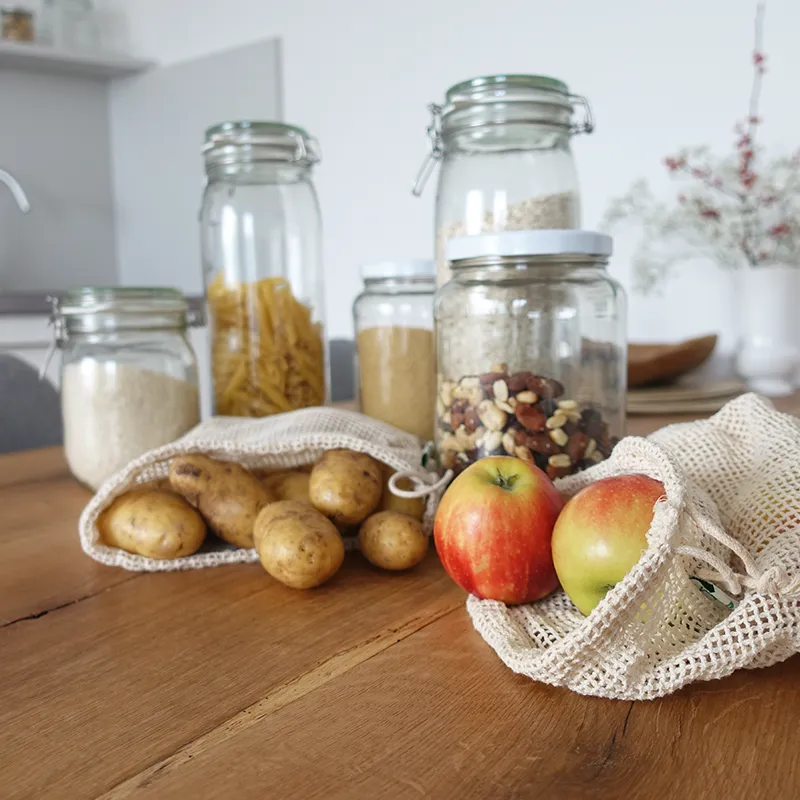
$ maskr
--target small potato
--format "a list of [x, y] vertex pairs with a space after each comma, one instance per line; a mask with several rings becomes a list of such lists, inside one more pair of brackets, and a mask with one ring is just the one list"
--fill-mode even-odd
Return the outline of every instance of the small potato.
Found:
[[420, 563], [426, 555], [429, 545], [429, 541], [420, 522], [404, 514], [392, 511], [381, 511], [368, 518], [361, 526], [359, 532], [359, 542], [362, 554], [373, 564], [383, 569], [396, 571], [408, 569]]
[[168, 477], [154, 479], [143, 483], [134, 484], [129, 491], [165, 491], [174, 494], [177, 493], [173, 490], [169, 481], [169, 477]]
[[332, 520], [338, 525], [353, 525], [361, 522], [376, 509], [380, 501], [383, 488], [381, 465], [367, 454], [341, 449], [326, 452], [313, 468], [310, 478], [309, 494], [312, 505]]
[[296, 500], [310, 504], [309, 491], [310, 474], [295, 469], [269, 475], [261, 481], [269, 491], [274, 494], [277, 500]]
[[340, 568], [344, 559], [344, 545], [341, 537], [331, 521], [304, 502], [287, 500], [274, 503], [263, 509], [256, 519], [254, 537], [260, 560], [265, 570], [273, 577], [291, 588], [306, 589], [318, 586], [331, 578]]
[[238, 547], [252, 547], [255, 519], [262, 508], [275, 500], [275, 496], [256, 478], [247, 470], [235, 463], [218, 461], [201, 454], [192, 454], [174, 458], [170, 466], [170, 485], [190, 503], [196, 506], [213, 531], [224, 540]]
[[[405, 514], [418, 520], [422, 520], [425, 509], [425, 498], [404, 498], [394, 495], [389, 488], [388, 481], [395, 472], [389, 468], [384, 471], [385, 483], [378, 510], [382, 511], [387, 510]], [[409, 478], [405, 477], [397, 480], [398, 488], [405, 490], [414, 490], [414, 484]]]
[[103, 542], [107, 545], [154, 559], [173, 559], [193, 554], [201, 547], [206, 535], [206, 525], [200, 514], [189, 505], [184, 499], [173, 492], [148, 489], [135, 489], [113, 500], [109, 507], [102, 512], [97, 523]]

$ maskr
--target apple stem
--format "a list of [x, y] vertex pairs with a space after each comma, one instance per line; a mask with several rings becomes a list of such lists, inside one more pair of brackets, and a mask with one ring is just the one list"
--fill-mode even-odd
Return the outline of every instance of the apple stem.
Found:
[[504, 490], [511, 490], [519, 475], [512, 475], [504, 476], [498, 469], [497, 473], [495, 483]]

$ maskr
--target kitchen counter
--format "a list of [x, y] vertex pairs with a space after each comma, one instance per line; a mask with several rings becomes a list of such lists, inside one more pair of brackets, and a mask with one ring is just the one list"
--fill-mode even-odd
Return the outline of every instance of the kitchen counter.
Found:
[[[794, 798], [800, 785], [800, 657], [763, 670], [741, 671], [724, 680], [693, 685], [662, 701], [626, 702], [588, 698], [513, 675], [474, 631], [464, 607], [465, 594], [446, 577], [434, 553], [412, 573], [389, 575], [372, 569], [358, 554], [352, 554], [332, 582], [312, 592], [295, 592], [270, 579], [258, 564], [164, 574], [137, 574], [101, 566], [83, 555], [77, 537], [77, 519], [90, 494], [69, 477], [60, 449], [0, 457], [0, 654], [0, 794], [5, 797], [68, 798], [356, 798], [532, 798], [709, 797]], [[631, 431], [640, 435], [671, 419], [632, 419]], [[797, 396], [782, 407], [798, 409]]]

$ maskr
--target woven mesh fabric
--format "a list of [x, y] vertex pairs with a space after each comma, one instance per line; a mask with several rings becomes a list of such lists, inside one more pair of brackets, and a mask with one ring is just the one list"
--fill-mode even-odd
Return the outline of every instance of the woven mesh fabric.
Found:
[[[256, 419], [216, 417], [202, 423], [179, 440], [140, 456], [104, 484], [83, 512], [79, 523], [81, 546], [90, 557], [104, 564], [136, 571], [170, 571], [218, 566], [226, 564], [255, 562], [259, 559], [254, 549], [237, 549], [211, 536], [202, 550], [193, 555], [173, 560], [155, 560], [101, 544], [96, 524], [99, 514], [118, 496], [136, 485], [167, 476], [170, 460], [178, 454], [203, 453], [220, 460], [235, 461], [248, 468], [291, 468], [313, 463], [328, 449], [344, 448], [367, 453], [395, 470], [424, 474], [420, 466], [422, 451], [417, 438], [355, 412], [327, 408], [309, 408], [285, 414]], [[426, 528], [430, 534], [433, 516], [441, 492], [435, 492], [428, 497], [425, 521]], [[344, 543], [349, 550], [357, 546], [357, 539], [348, 537]]]
[[[645, 439], [624, 438], [606, 462], [557, 484], [569, 496], [602, 476], [640, 472], [664, 482], [666, 498], [657, 504], [645, 554], [629, 574], [612, 589], [589, 617], [583, 617], [561, 591], [537, 603], [516, 607], [469, 597], [468, 609], [477, 630], [511, 670], [549, 684], [564, 686], [583, 694], [622, 699], [649, 699], [666, 695], [691, 682], [724, 677], [739, 668], [765, 667], [800, 651], [800, 420], [777, 412], [768, 401], [747, 394], [729, 403], [710, 420], [668, 426]], [[704, 560], [679, 552], [679, 548], [696, 548], [723, 561], [747, 583], [734, 610], [703, 593], [691, 579], [709, 568]], [[746, 549], [744, 561], [718, 540], [727, 534]]]

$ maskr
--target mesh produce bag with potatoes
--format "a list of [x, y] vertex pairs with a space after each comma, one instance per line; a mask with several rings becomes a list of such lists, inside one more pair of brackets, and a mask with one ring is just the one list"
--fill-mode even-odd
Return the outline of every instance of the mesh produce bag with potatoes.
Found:
[[712, 419], [664, 427], [646, 439], [624, 438], [609, 459], [591, 470], [557, 481], [558, 488], [568, 497], [600, 478], [626, 473], [643, 473], [664, 483], [666, 497], [657, 503], [648, 538], [648, 549], [630, 573], [609, 592], [589, 617], [583, 617], [561, 590], [537, 603], [516, 607], [470, 597], [467, 607], [478, 632], [514, 672], [589, 695], [632, 700], [656, 698], [673, 692], [690, 682], [721, 678], [740, 668], [764, 667], [783, 660], [800, 650], [800, 419], [776, 412], [769, 402], [750, 394], [730, 402]]
[[[209, 537], [201, 550], [192, 555], [168, 560], [149, 558], [103, 544], [98, 528], [98, 517], [117, 497], [137, 487], [167, 477], [171, 460], [177, 456], [200, 453], [222, 461], [235, 462], [249, 469], [279, 470], [296, 468], [316, 462], [324, 452], [335, 449], [346, 449], [366, 453], [397, 472], [411, 476], [414, 483], [428, 495], [424, 523], [426, 530], [430, 533], [433, 517], [444, 484], [435, 473], [426, 472], [421, 466], [422, 449], [417, 438], [385, 424], [353, 412], [328, 408], [310, 408], [259, 419], [216, 417], [202, 423], [181, 439], [140, 456], [103, 484], [82, 514], [79, 525], [82, 548], [93, 559], [107, 565], [138, 571], [171, 571], [259, 561], [254, 548], [236, 548], [214, 537]], [[358, 546], [356, 537], [344, 537], [347, 549]]]

